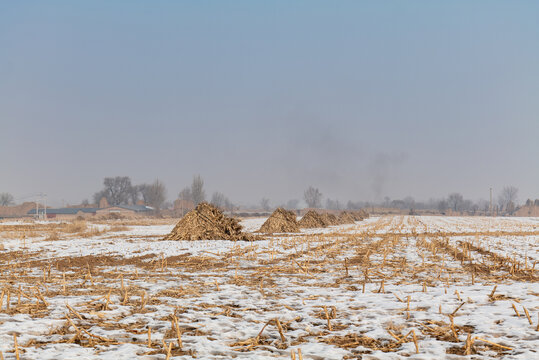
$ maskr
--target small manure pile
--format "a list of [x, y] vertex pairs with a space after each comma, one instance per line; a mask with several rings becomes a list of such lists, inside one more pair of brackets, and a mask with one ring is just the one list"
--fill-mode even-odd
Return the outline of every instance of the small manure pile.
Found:
[[165, 237], [164, 240], [252, 240], [252, 235], [242, 232], [242, 227], [235, 218], [226, 217], [217, 207], [207, 203], [200, 203], [195, 209], [190, 211], [179, 221], [170, 234]]
[[298, 224], [300, 228], [321, 228], [326, 227], [326, 222], [321, 214], [313, 210], [309, 210], [300, 220]]
[[346, 211], [344, 211], [339, 214], [338, 220], [340, 224], [354, 224], [356, 220], [355, 219], [354, 215]]
[[271, 215], [264, 223], [258, 232], [271, 234], [272, 233], [295, 233], [299, 232], [299, 228], [298, 224], [296, 220], [296, 216], [294, 212], [286, 210], [282, 208], [277, 208]]

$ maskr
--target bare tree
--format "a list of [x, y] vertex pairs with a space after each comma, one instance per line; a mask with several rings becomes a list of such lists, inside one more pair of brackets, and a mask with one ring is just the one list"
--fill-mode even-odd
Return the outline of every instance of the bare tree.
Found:
[[349, 210], [359, 210], [365, 206], [366, 204], [362, 202], [358, 201], [359, 202], [354, 202], [350, 200], [347, 203], [346, 208]]
[[322, 195], [319, 190], [318, 188], [314, 188], [313, 186], [309, 186], [309, 187], [304, 193], [304, 199], [306, 202], [308, 207], [311, 208], [319, 208], [321, 207], [321, 203]]
[[229, 210], [232, 211], [234, 210], [235, 206], [233, 202], [231, 201], [226, 197], [225, 196], [225, 201], [224, 208]]
[[139, 186], [140, 192], [145, 203], [153, 207], [158, 211], [162, 208], [162, 206], [166, 199], [166, 188], [164, 184], [157, 179], [151, 184], [143, 184]]
[[461, 206], [461, 210], [468, 211], [473, 211], [474, 209], [474, 205], [472, 201], [468, 199], [464, 199]]
[[516, 203], [518, 199], [518, 188], [511, 186], [504, 186], [500, 193], [498, 197], [498, 203], [502, 211], [504, 210], [510, 213], [512, 213], [516, 207]]
[[4, 192], [5, 193], [0, 193], [0, 206], [9, 206], [14, 204], [14, 198], [10, 193]]
[[206, 197], [204, 189], [204, 181], [200, 175], [196, 175], [195, 177], [194, 175], [193, 181], [191, 187], [191, 193], [193, 201], [195, 205], [195, 206], [204, 201]]
[[128, 204], [133, 197], [133, 187], [130, 178], [126, 176], [122, 177], [118, 176], [116, 177], [110, 177], [104, 178], [103, 184], [104, 186], [103, 190], [94, 194], [94, 199], [97, 204], [102, 197], [106, 198], [108, 203], [112, 206], [117, 205]]
[[226, 206], [228, 200], [225, 195], [219, 192], [214, 192], [212, 195], [211, 201], [210, 201], [213, 205], [222, 209], [224, 209]]
[[459, 193], [451, 193], [448, 198], [448, 204], [451, 209], [456, 212], [460, 210], [463, 202], [463, 196]]
[[415, 207], [416, 203], [413, 197], [409, 196], [408, 196], [403, 199], [405, 209], [411, 209]]
[[438, 212], [439, 210], [442, 214], [443, 213], [449, 208], [449, 204], [448, 204], [447, 200], [443, 199], [438, 202], [437, 206]]
[[190, 187], [185, 187], [178, 195], [178, 199], [188, 201], [193, 201], [193, 199]]
[[[99, 204], [102, 198], [105, 197], [106, 199], [107, 195], [105, 190], [100, 190], [102, 191], [96, 192], [93, 196], [93, 202], [99, 206]], [[108, 203], [108, 200], [107, 201]]]
[[342, 204], [337, 200], [329, 199], [329, 197], [326, 201], [326, 207], [327, 209], [336, 210], [341, 210], [342, 208]]
[[262, 198], [260, 201], [260, 205], [262, 209], [266, 211], [270, 210], [270, 206], [269, 202], [270, 202], [268, 198]]
[[484, 199], [479, 199], [477, 202], [478, 210], [482, 212], [486, 213], [489, 211], [490, 205], [489, 201], [488, 201]]
[[288, 200], [285, 206], [286, 209], [293, 210], [298, 208], [299, 200], [297, 199], [290, 199], [292, 200]]
[[400, 199], [396, 199], [391, 201], [391, 206], [392, 208], [405, 209], [406, 207], [406, 205], [404, 201]]
[[131, 186], [131, 187], [128, 192], [129, 201], [130, 202], [128, 203], [135, 204], [138, 202], [140, 194], [141, 196], [142, 194], [143, 187], [147, 184], [143, 184], [141, 185], [137, 185]]

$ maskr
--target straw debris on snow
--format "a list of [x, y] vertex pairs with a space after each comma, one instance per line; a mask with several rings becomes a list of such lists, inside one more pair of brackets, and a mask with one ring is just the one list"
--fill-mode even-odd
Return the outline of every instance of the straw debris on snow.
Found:
[[282, 208], [277, 208], [271, 215], [264, 223], [260, 228], [259, 232], [264, 233], [295, 233], [299, 232], [299, 228], [295, 213], [291, 211], [286, 210]]
[[200, 203], [195, 209], [189, 212], [179, 221], [170, 234], [165, 237], [165, 240], [253, 240], [251, 235], [242, 231], [242, 227], [235, 218], [227, 217], [216, 207], [207, 203]]

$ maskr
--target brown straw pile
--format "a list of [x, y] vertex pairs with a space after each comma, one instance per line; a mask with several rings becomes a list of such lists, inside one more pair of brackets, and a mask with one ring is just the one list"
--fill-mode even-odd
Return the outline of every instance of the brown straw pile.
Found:
[[298, 224], [300, 228], [321, 228], [326, 227], [326, 222], [323, 216], [314, 210], [310, 210], [299, 220]]
[[163, 239], [168, 240], [251, 240], [254, 238], [249, 234], [242, 232], [242, 227], [235, 218], [226, 217], [217, 207], [207, 203], [200, 203], [195, 209], [189, 212], [179, 221], [170, 234]]
[[326, 225], [327, 226], [338, 225], [340, 224], [337, 217], [333, 214], [329, 213], [322, 213], [321, 216], [323, 219]]
[[338, 220], [340, 224], [354, 224], [356, 220], [354, 216], [354, 215], [349, 212], [345, 211], [344, 211], [339, 214]]
[[286, 210], [282, 208], [277, 208], [271, 215], [264, 223], [260, 228], [259, 232], [264, 233], [295, 233], [299, 232], [299, 228], [298, 224], [296, 220], [296, 216], [294, 212]]

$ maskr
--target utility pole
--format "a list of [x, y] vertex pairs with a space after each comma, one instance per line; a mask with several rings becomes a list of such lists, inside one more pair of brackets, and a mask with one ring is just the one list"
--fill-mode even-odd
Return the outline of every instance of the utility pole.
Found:
[[490, 216], [493, 216], [492, 201], [492, 187], [490, 187], [490, 199], [489, 210]]

